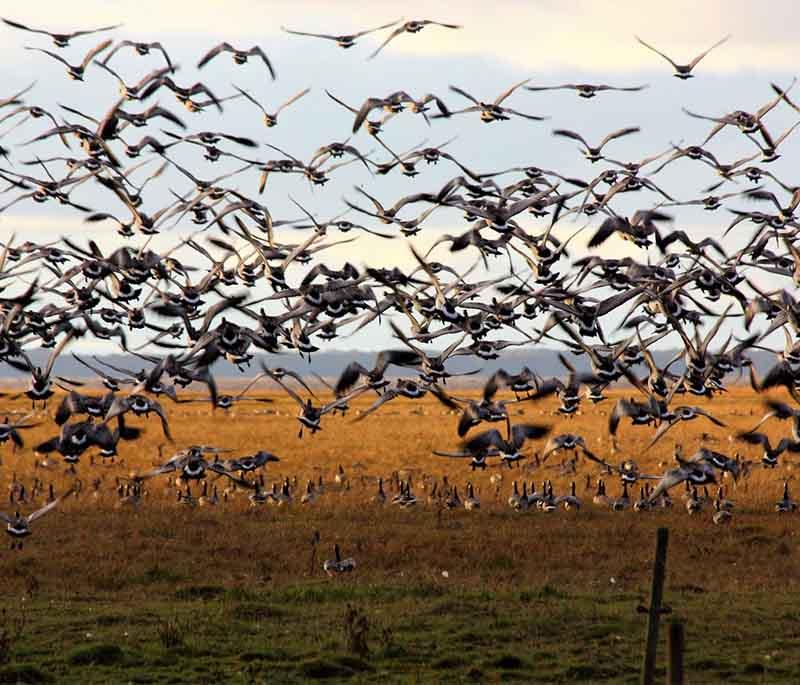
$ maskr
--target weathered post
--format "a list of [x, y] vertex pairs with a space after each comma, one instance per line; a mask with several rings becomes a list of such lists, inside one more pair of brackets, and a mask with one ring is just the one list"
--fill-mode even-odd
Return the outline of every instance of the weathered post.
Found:
[[670, 623], [668, 637], [668, 651], [669, 657], [667, 675], [666, 681], [667, 685], [684, 685], [683, 659], [684, 653], [684, 626], [680, 621], [675, 620]]
[[657, 530], [657, 542], [649, 608], [647, 610], [648, 615], [646, 641], [645, 649], [641, 673], [641, 685], [654, 685], [655, 670], [660, 616], [662, 612], [662, 602], [665, 577], [668, 536], [668, 529], [662, 527]]

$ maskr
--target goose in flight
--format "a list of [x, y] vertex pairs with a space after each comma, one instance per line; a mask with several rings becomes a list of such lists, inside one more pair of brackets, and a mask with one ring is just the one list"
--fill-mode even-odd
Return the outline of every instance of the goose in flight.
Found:
[[675, 70], [674, 76], [680, 79], [685, 80], [695, 77], [692, 71], [701, 60], [713, 50], [727, 41], [731, 36], [727, 35], [709, 48], [695, 57], [692, 61], [687, 64], [678, 64], [665, 54], [636, 36], [636, 40], [645, 47], [659, 55], [670, 63]]
[[270, 60], [260, 47], [255, 46], [247, 50], [239, 50], [235, 48], [230, 44], [226, 42], [222, 42], [207, 52], [198, 62], [197, 68], [201, 69], [213, 59], [223, 52], [231, 53], [234, 61], [237, 65], [242, 65], [248, 62], [249, 57], [254, 56], [259, 57], [265, 64], [273, 81], [276, 77], [276, 73]]
[[406, 22], [394, 30], [378, 48], [370, 55], [368, 59], [372, 59], [378, 55], [388, 43], [404, 33], [409, 33], [413, 34], [418, 33], [427, 26], [434, 25], [451, 29], [460, 29], [462, 26], [454, 24], [443, 23], [431, 20], [426, 19], [422, 20], [414, 20]]
[[299, 31], [290, 29], [281, 25], [281, 29], [288, 34], [309, 37], [325, 39], [334, 41], [340, 47], [346, 49], [353, 47], [358, 39], [371, 33], [391, 27], [398, 23], [396, 20], [386, 24], [351, 34], [345, 34], [333, 35]]
[[59, 55], [56, 54], [51, 51], [39, 48], [31, 47], [25, 47], [28, 50], [41, 52], [55, 59], [63, 64], [67, 67], [67, 74], [72, 80], [79, 81], [83, 81], [86, 69], [98, 54], [104, 51], [111, 45], [113, 41], [109, 39], [102, 42], [90, 50], [79, 65], [73, 65]]
[[122, 24], [120, 24], [87, 30], [80, 30], [68, 33], [54, 33], [42, 29], [32, 28], [11, 20], [3, 18], [2, 22], [11, 27], [29, 32], [43, 34], [51, 37], [56, 47], [63, 48], [69, 45], [70, 41], [76, 38], [91, 34], [113, 30], [122, 26]]
[[19, 510], [15, 511], [13, 516], [0, 512], [0, 519], [7, 524], [6, 531], [12, 539], [11, 549], [21, 550], [23, 546], [24, 538], [31, 534], [30, 524], [37, 520], [57, 507], [60, 502], [73, 493], [74, 490], [71, 489], [59, 497], [53, 499], [49, 503], [26, 516], [21, 515]]

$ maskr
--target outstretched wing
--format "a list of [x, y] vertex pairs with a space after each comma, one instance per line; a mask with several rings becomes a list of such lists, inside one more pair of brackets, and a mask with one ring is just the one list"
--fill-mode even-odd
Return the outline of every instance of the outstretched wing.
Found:
[[198, 68], [202, 68], [210, 61], [222, 52], [225, 51], [233, 51], [232, 46], [226, 42], [222, 42], [207, 52], [200, 60], [197, 65]]
[[654, 47], [650, 45], [637, 36], [635, 36], [636, 40], [645, 47], [654, 52], [670, 63], [677, 71], [678, 66], [672, 59], [665, 54]]
[[406, 31], [405, 24], [396, 29], [388, 36], [384, 42], [380, 44], [378, 48], [372, 53], [370, 55], [367, 59], [372, 59], [377, 56], [388, 43], [392, 41], [392, 40]]
[[690, 62], [689, 67], [693, 68], [706, 56], [713, 50], [717, 47], [721, 45], [731, 38], [730, 34], [717, 42], [705, 51], [701, 53]]
[[28, 515], [27, 520], [29, 524], [40, 518], [56, 507], [64, 499], [72, 494], [73, 490], [70, 490], [63, 495], [55, 499], [46, 505]]

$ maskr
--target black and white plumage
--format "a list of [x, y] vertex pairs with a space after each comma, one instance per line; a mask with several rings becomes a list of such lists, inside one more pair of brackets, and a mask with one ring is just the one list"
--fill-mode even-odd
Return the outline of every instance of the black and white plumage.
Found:
[[31, 535], [31, 524], [56, 508], [62, 501], [73, 493], [73, 490], [69, 490], [61, 496], [53, 499], [43, 506], [27, 515], [22, 515], [19, 510], [15, 511], [14, 515], [10, 516], [4, 513], [0, 512], [0, 519], [6, 523], [6, 532], [12, 539], [11, 548], [21, 550], [25, 538]]
[[800, 442], [787, 437], [781, 438], [777, 444], [773, 446], [768, 436], [762, 433], [756, 432], [738, 433], [737, 438], [750, 444], [762, 446], [763, 450], [761, 458], [761, 464], [766, 468], [776, 468], [780, 455], [787, 451], [794, 453], [800, 453]]
[[344, 573], [350, 573], [354, 571], [356, 567], [356, 563], [354, 559], [350, 557], [346, 558], [342, 558], [340, 549], [338, 544], [335, 544], [334, 549], [334, 559], [325, 560], [323, 564], [323, 569], [328, 576], [338, 575]]
[[168, 440], [172, 441], [167, 415], [159, 402], [141, 394], [134, 394], [126, 397], [116, 397], [106, 413], [104, 420], [106, 422], [130, 412], [138, 416], [148, 417], [151, 413], [155, 413], [160, 420], [163, 433]]

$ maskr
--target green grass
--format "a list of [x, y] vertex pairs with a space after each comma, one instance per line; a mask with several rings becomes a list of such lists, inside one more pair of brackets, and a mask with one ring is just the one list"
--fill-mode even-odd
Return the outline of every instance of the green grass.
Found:
[[[36, 597], [25, 601], [26, 622], [23, 634], [13, 643], [10, 662], [0, 669], [0, 682], [153, 683], [208, 682], [336, 682], [361, 683], [474, 682], [631, 683], [637, 680], [645, 618], [636, 612], [636, 594], [557, 592], [545, 585], [497, 592], [439, 585], [428, 597], [420, 584], [357, 584], [349, 580], [307, 583], [246, 593], [225, 591], [213, 586], [190, 586], [163, 596], [116, 602], [111, 595], [64, 599]], [[800, 681], [800, 666], [795, 655], [800, 623], [796, 608], [800, 593], [781, 594], [744, 592], [734, 598], [710, 591], [667, 588], [667, 602], [686, 623], [687, 651], [685, 662], [692, 683], [788, 683]], [[348, 654], [344, 616], [350, 606], [367, 617], [367, 654]], [[166, 625], [179, 634], [179, 643], [167, 645], [162, 638]], [[10, 615], [20, 610], [7, 604]], [[153, 573], [156, 588], [161, 577]], [[660, 664], [665, 649], [662, 638]]]

